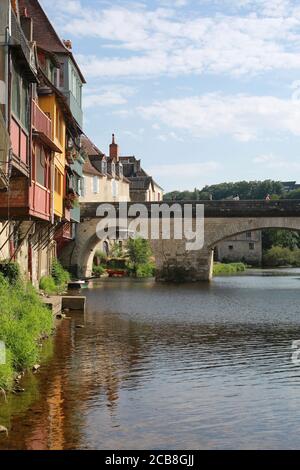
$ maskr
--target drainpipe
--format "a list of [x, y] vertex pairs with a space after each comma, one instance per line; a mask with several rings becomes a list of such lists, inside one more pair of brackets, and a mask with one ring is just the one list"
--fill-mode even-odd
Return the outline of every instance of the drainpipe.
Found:
[[10, 31], [9, 27], [6, 27], [5, 34], [5, 42], [4, 51], [5, 57], [4, 61], [5, 65], [5, 76], [4, 80], [5, 82], [5, 115], [4, 117], [7, 129], [9, 128], [9, 45]]
[[52, 208], [51, 215], [51, 220], [52, 226], [54, 223], [54, 197], [55, 179], [55, 154], [53, 151], [53, 158], [50, 166], [51, 170], [51, 178], [52, 182], [51, 193], [51, 204]]

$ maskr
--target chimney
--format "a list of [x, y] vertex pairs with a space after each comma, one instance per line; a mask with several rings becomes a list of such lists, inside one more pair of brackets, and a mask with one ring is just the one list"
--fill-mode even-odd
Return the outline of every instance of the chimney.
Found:
[[18, 14], [18, 7], [17, 0], [12, 0], [11, 2], [12, 8], [14, 11], [17, 16]]
[[33, 24], [32, 17], [31, 19], [28, 15], [27, 9], [25, 7], [22, 12], [20, 20], [22, 29], [26, 38], [29, 42], [32, 42], [33, 40]]
[[72, 44], [71, 40], [63, 40], [63, 43], [66, 48], [71, 51], [72, 49]]
[[115, 142], [115, 134], [112, 134], [112, 144], [110, 144], [109, 154], [110, 158], [116, 162], [120, 161], [119, 160], [119, 147]]

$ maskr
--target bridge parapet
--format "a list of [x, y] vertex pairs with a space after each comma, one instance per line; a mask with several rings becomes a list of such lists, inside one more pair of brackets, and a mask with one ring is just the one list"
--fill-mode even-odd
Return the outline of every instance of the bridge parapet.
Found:
[[[142, 203], [147, 208], [149, 217], [153, 216], [153, 208], [165, 204], [171, 208], [175, 204], [182, 209], [178, 213], [178, 217], [183, 214], [184, 205], [191, 204], [194, 217], [196, 213], [196, 206], [200, 204], [204, 205], [205, 218], [228, 218], [255, 217], [259, 218], [264, 217], [300, 217], [300, 200], [278, 200], [264, 201], [260, 200], [230, 201], [225, 201], [196, 201], [172, 202]], [[100, 203], [83, 203], [81, 206], [81, 220], [96, 218], [97, 209]], [[120, 207], [119, 203], [112, 202], [111, 205], [115, 207], [116, 213], [118, 216]], [[127, 205], [128, 210], [137, 203], [128, 202]]]

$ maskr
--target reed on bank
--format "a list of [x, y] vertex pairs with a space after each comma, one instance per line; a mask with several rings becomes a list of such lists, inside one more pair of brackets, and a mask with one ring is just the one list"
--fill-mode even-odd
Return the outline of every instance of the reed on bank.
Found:
[[235, 274], [246, 271], [247, 267], [245, 264], [240, 262], [241, 263], [215, 263], [214, 266], [214, 274], [215, 276], [222, 275], [226, 275]]
[[53, 319], [51, 311], [42, 303], [36, 291], [31, 284], [26, 283], [19, 278], [16, 282], [11, 283], [0, 273], [0, 340], [5, 347], [4, 363], [0, 364], [0, 387], [6, 390], [12, 389], [15, 376], [20, 372], [31, 368], [38, 362], [40, 353], [39, 340], [46, 336], [50, 335], [53, 329]]

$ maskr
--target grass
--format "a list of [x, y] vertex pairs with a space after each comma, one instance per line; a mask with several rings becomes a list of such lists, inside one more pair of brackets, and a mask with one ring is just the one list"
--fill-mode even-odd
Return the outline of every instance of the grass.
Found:
[[238, 274], [236, 273], [244, 272], [246, 269], [246, 265], [243, 263], [215, 263], [214, 266], [214, 276], [225, 275]]
[[0, 318], [0, 341], [4, 341], [6, 348], [6, 363], [0, 366], [0, 387], [7, 389], [11, 389], [15, 374], [19, 371], [28, 369], [38, 362], [40, 351], [38, 344], [40, 338], [51, 333], [53, 328], [53, 319], [52, 314], [48, 308], [43, 304], [34, 288], [29, 284], [25, 284], [20, 280], [14, 284], [10, 284], [8, 280], [2, 275], [0, 275], [0, 303], [1, 307]]
[[64, 269], [58, 260], [54, 260], [52, 266], [52, 276], [45, 276], [41, 278], [40, 283], [40, 289], [48, 295], [56, 295], [60, 294], [65, 291], [67, 285], [70, 280], [70, 276], [69, 272]]

